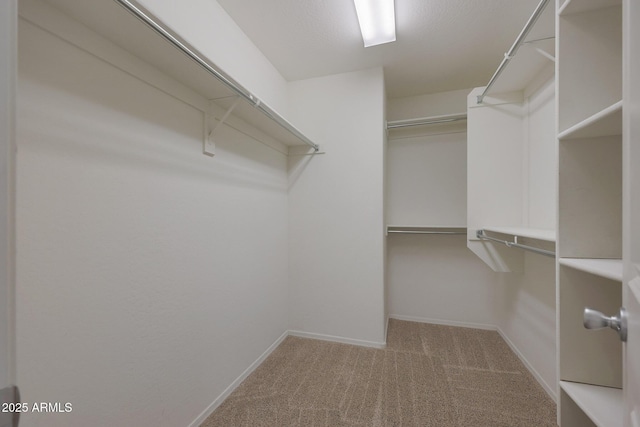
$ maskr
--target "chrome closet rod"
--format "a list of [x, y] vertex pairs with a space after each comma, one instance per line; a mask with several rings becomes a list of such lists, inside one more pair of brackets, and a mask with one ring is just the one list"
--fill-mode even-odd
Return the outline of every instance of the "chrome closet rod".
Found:
[[238, 96], [246, 100], [261, 112], [297, 138], [314, 149], [317, 153], [321, 147], [309, 139], [290, 123], [258, 98], [252, 94], [229, 76], [213, 67], [210, 63], [201, 57], [184, 42], [152, 18], [140, 8], [128, 0], [114, 0], [187, 56], [194, 61]]
[[466, 112], [461, 114], [429, 117], [413, 119], [404, 120], [400, 120], [387, 122], [387, 129], [392, 129], [415, 126], [416, 126], [445, 123], [460, 121], [468, 119]]
[[486, 235], [483, 230], [478, 230], [476, 233], [476, 237], [482, 240], [488, 240], [506, 245], [508, 247], [513, 247], [525, 250], [536, 253], [542, 255], [555, 258], [555, 252], [517, 243], [518, 242], [513, 242], [502, 240], [492, 237]]
[[468, 234], [464, 231], [423, 231], [401, 230], [388, 230], [387, 233], [411, 234], [421, 234], [444, 235], [465, 235]]
[[477, 104], [481, 104], [484, 98], [492, 86], [514, 56], [519, 48], [523, 43], [525, 38], [533, 27], [545, 8], [549, 2], [549, 0], [541, 0], [519, 35], [516, 39], [509, 51], [505, 54], [503, 59], [496, 71], [491, 78], [481, 95], [477, 95]]

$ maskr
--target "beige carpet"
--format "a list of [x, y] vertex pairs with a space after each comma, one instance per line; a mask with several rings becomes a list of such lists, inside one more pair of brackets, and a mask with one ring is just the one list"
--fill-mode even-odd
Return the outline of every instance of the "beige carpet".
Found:
[[554, 403], [497, 333], [491, 331], [390, 320], [387, 345], [384, 350], [292, 337], [288, 337], [225, 401], [200, 427], [223, 426], [328, 426], [513, 427], [537, 427], [556, 426], [556, 409]]

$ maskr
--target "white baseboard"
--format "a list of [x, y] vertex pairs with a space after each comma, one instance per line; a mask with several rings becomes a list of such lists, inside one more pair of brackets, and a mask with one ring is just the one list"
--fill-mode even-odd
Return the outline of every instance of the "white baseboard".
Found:
[[553, 401], [557, 403], [557, 396], [555, 388], [550, 387], [544, 380], [543, 378], [520, 351], [516, 346], [499, 327], [496, 330], [511, 349], [518, 357], [521, 361], [534, 377], [537, 381], [552, 399]]
[[199, 427], [224, 401], [264, 360], [276, 349], [289, 334], [289, 331], [286, 331], [264, 352], [235, 380], [188, 426], [191, 427]]
[[385, 323], [385, 332], [384, 330], [385, 345], [386, 347], [386, 343], [388, 334], [388, 329], [390, 317], [387, 315]]
[[386, 347], [386, 342], [377, 342], [362, 340], [354, 339], [343, 337], [322, 334], [312, 333], [300, 331], [290, 330], [289, 335], [298, 337], [315, 339], [319, 340], [328, 341], [361, 346], [369, 347], [378, 348], [382, 349]]
[[398, 315], [390, 315], [389, 318], [401, 320], [450, 326], [473, 328], [478, 329], [493, 330], [497, 331], [513, 352], [517, 355], [520, 360], [550, 397], [557, 403], [557, 395], [556, 390], [548, 385], [534, 367], [520, 351], [518, 348], [498, 326], [486, 324], [452, 321], [447, 320], [423, 318], [417, 317]]
[[449, 326], [461, 327], [477, 329], [490, 330], [498, 330], [497, 326], [493, 325], [479, 323], [467, 322], [462, 322], [458, 321], [437, 319], [416, 317], [412, 316], [408, 316], [391, 314], [388, 318], [393, 319], [407, 321], [422, 323], [435, 324]]

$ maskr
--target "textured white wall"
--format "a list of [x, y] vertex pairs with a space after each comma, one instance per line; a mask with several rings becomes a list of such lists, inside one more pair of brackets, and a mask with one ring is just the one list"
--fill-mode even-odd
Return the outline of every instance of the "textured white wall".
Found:
[[202, 155], [203, 115], [187, 105], [43, 31], [21, 21], [18, 136], [17, 313], [18, 380], [24, 402], [72, 402], [71, 414], [26, 414], [20, 424], [26, 426], [187, 426], [288, 328], [287, 201], [286, 157], [226, 127], [220, 128], [215, 159]]
[[225, 72], [267, 104], [284, 116], [288, 114], [287, 82], [262, 53], [215, 0], [182, 0], [178, 2], [171, 0], [138, 0], [144, 6], [165, 24], [171, 28]]
[[[387, 238], [388, 252], [388, 292], [389, 314], [394, 317], [432, 322], [497, 327], [520, 354], [549, 392], [555, 396], [555, 269], [553, 259], [533, 254], [524, 255], [524, 273], [495, 273], [466, 247], [464, 236], [401, 236], [393, 235]], [[509, 163], [523, 176], [516, 174], [509, 195], [517, 193], [519, 197], [505, 198], [502, 192], [483, 187], [498, 203], [509, 206], [508, 214], [515, 222], [521, 215], [532, 227], [555, 228], [555, 156], [553, 80], [547, 80], [531, 93], [523, 106], [515, 109], [526, 111], [528, 117], [510, 132], [524, 137], [522, 146], [511, 147], [512, 151], [527, 153], [522, 161]], [[418, 117], [418, 113], [427, 111], [433, 115], [455, 112], [445, 109], [465, 102], [466, 94], [457, 91], [423, 97], [396, 99], [389, 103], [389, 116], [395, 119]], [[420, 171], [421, 179], [416, 180], [413, 190], [423, 198], [422, 189], [430, 187], [422, 184], [429, 171]], [[456, 182], [446, 180], [436, 169], [433, 176], [444, 189]], [[486, 167], [476, 163], [470, 166], [486, 180]], [[487, 212], [494, 210], [496, 205], [476, 200]], [[493, 130], [500, 133], [500, 117], [487, 117], [495, 122]], [[484, 118], [473, 125], [482, 126], [493, 125]], [[438, 104], [417, 106], [417, 99], [426, 102], [432, 101]], [[502, 153], [486, 152], [482, 155], [496, 157]], [[388, 173], [391, 181], [394, 170], [390, 165]], [[427, 165], [431, 160], [425, 152], [424, 161]], [[390, 194], [387, 200], [391, 203], [395, 198]], [[496, 111], [506, 111], [506, 107], [498, 107]], [[490, 225], [502, 225], [498, 219]], [[451, 187], [452, 194], [460, 189]], [[428, 217], [428, 209], [424, 209], [424, 216]], [[483, 182], [474, 182], [475, 188]], [[395, 145], [394, 150], [403, 148]], [[509, 142], [517, 143], [517, 138]], [[473, 147], [477, 151], [483, 147]]]
[[462, 113], [466, 112], [467, 106], [466, 98], [471, 89], [464, 89], [452, 91], [442, 92], [389, 99], [387, 103], [387, 112], [389, 121], [450, 114]]
[[527, 98], [527, 111], [528, 121], [526, 131], [527, 135], [526, 162], [528, 193], [526, 217], [525, 221], [533, 228], [556, 229], [557, 172], [558, 168], [555, 126], [555, 79], [548, 79]]
[[384, 156], [383, 101], [384, 97], [383, 74], [380, 68], [308, 80], [292, 82], [290, 86], [291, 104], [297, 106], [291, 116], [294, 123], [320, 145], [327, 153], [311, 157], [290, 158], [290, 188], [289, 192], [290, 242], [291, 328], [308, 333], [333, 336], [375, 344], [384, 343], [384, 275], [383, 170]]
[[[552, 395], [556, 395], [556, 328], [555, 259], [529, 253], [524, 254], [524, 274], [506, 274], [500, 294], [503, 309], [497, 312], [501, 314], [499, 325], [504, 333], [525, 358]], [[523, 210], [523, 221], [533, 228], [556, 229], [557, 151], [555, 133], [555, 91], [554, 78], [546, 80], [527, 97], [524, 106], [526, 112], [525, 143], [523, 150], [526, 154], [525, 161], [524, 191], [527, 196]]]
[[497, 297], [496, 274], [467, 248], [465, 236], [428, 235], [390, 235], [387, 240], [388, 248], [389, 312], [391, 317], [427, 322], [454, 324], [481, 327], [491, 327], [497, 324], [496, 314], [502, 307]]
[[[472, 325], [496, 325], [498, 321], [495, 298], [495, 274], [466, 247], [466, 238], [462, 236], [391, 235], [387, 238], [388, 256], [388, 284], [389, 314], [393, 317], [435, 322]], [[441, 126], [437, 125], [412, 131], [410, 139], [390, 139], [388, 150], [389, 164], [387, 181], [389, 222], [395, 225], [452, 226], [466, 227], [467, 167], [466, 129], [458, 125]], [[388, 105], [388, 116], [398, 120], [424, 116], [452, 114], [466, 111], [467, 90], [391, 99]], [[456, 132], [451, 134], [437, 135], [442, 132]]]
[[386, 181], [388, 196], [386, 200], [388, 225], [409, 226], [435, 226], [466, 227], [467, 180], [466, 129], [458, 125], [452, 126], [437, 126], [438, 130], [424, 128], [421, 136], [401, 137], [390, 136], [387, 151], [387, 160], [389, 171]]
[[503, 333], [510, 342], [519, 352], [531, 369], [550, 395], [556, 396], [556, 339], [555, 266], [554, 259], [535, 254], [524, 253], [524, 273], [494, 273], [500, 277], [496, 282], [496, 314], [499, 314], [498, 324]]

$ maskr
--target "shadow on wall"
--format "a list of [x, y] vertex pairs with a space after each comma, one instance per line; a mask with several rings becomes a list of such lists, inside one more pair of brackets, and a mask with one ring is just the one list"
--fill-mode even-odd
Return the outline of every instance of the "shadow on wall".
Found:
[[[255, 141], [250, 137], [224, 125], [216, 131], [216, 156], [212, 158], [202, 154], [204, 113], [107, 63], [33, 27], [22, 31], [20, 35], [30, 39], [28, 53], [20, 51], [20, 96], [56, 100], [55, 105], [51, 103], [20, 103], [22, 120], [34, 119], [29, 125], [30, 136], [19, 141], [21, 149], [46, 150], [48, 155], [85, 157], [89, 162], [165, 174], [173, 174], [177, 177], [224, 182], [228, 185], [256, 187], [278, 191], [286, 189], [286, 156]], [[95, 136], [89, 140], [81, 135]]]

